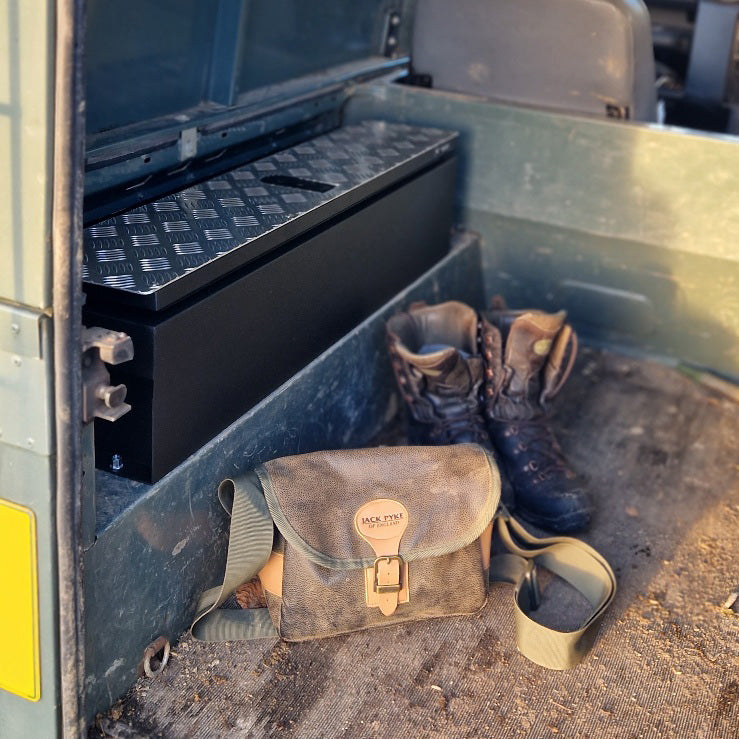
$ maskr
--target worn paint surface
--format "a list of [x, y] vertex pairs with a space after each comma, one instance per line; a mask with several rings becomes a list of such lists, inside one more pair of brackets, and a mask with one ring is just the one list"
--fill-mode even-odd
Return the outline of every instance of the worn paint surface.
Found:
[[[51, 205], [55, 3], [50, 0], [29, 3], [22, 0], [0, 0], [0, 498], [32, 510], [35, 523], [38, 602], [39, 678], [40, 699], [35, 703], [0, 688], [0, 738], [55, 737], [59, 729], [59, 699], [57, 645], [58, 623], [54, 490], [54, 434], [52, 378], [51, 273]], [[17, 604], [18, 614], [26, 612], [27, 604]], [[19, 641], [23, 639], [24, 627], [18, 624]], [[2, 601], [5, 610], [15, 607]]]
[[[482, 234], [487, 292], [503, 290], [511, 305], [568, 308], [578, 329], [601, 342], [694, 362], [739, 377], [739, 249], [735, 246], [739, 227], [739, 146], [736, 138], [651, 125], [582, 118], [496, 104], [462, 95], [391, 84], [360, 86], [345, 110], [349, 121], [374, 116], [421, 125], [437, 125], [461, 131], [458, 194], [458, 221]], [[602, 322], [581, 321], [582, 317], [601, 315]]]
[[53, 44], [49, 33], [54, 29], [53, 2], [25, 2], [21, 0], [0, 0], [0, 161], [3, 165], [0, 186], [0, 297], [39, 308], [48, 308], [51, 303], [50, 281], [51, 271], [50, 233], [51, 123], [53, 112]]
[[[606, 555], [617, 574], [619, 589], [591, 652], [580, 665], [569, 671], [550, 671], [528, 661], [515, 648], [511, 586], [495, 585], [485, 608], [476, 616], [425, 621], [297, 644], [273, 641], [215, 644], [186, 639], [177, 646], [169, 667], [157, 681], [141, 680], [103, 724], [147, 736], [357, 738], [485, 737], [527, 739], [539, 737], [699, 737], [712, 738], [735, 737], [739, 713], [739, 614], [721, 606], [737, 587], [739, 506], [739, 481], [734, 443], [739, 427], [739, 408], [659, 364], [585, 350], [554, 408], [557, 434], [574, 468], [588, 476], [598, 513], [586, 539]], [[583, 602], [568, 587], [541, 572], [542, 605], [533, 617], [555, 628], [571, 628], [584, 613]], [[397, 433], [375, 441], [382, 443], [402, 442]]]
[[469, 214], [469, 220], [488, 235], [489, 245], [483, 252], [488, 294], [502, 293], [515, 306], [536, 305], [549, 310], [567, 309], [570, 319], [582, 336], [604, 345], [674, 358], [710, 368], [730, 376], [739, 377], [739, 262], [662, 248], [651, 245], [493, 215], [477, 211]]

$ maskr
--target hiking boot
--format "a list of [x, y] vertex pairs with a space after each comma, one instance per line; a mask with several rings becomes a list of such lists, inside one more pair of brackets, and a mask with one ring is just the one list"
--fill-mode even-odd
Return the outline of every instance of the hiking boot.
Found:
[[392, 317], [387, 324], [388, 347], [398, 386], [414, 422], [410, 435], [412, 443], [442, 445], [469, 442], [481, 444], [492, 451], [481, 403], [487, 368], [480, 351], [482, 335], [494, 335], [487, 341], [500, 343], [499, 332], [464, 303], [452, 301], [433, 306], [415, 303], [408, 310]]
[[568, 464], [546, 418], [547, 403], [559, 392], [570, 373], [577, 351], [577, 336], [566, 322], [566, 312], [551, 314], [540, 311], [511, 311], [498, 304], [498, 309], [487, 314], [489, 321], [499, 329], [503, 340], [502, 363], [502, 382], [485, 397], [485, 412], [491, 439], [515, 490], [515, 507], [522, 517], [539, 527], [559, 532], [573, 532], [585, 529], [590, 522], [592, 506], [581, 480]]

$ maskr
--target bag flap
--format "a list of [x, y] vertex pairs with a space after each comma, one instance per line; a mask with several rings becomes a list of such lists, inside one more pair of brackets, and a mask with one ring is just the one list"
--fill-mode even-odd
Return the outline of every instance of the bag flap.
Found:
[[358, 569], [372, 566], [375, 558], [371, 546], [355, 531], [354, 520], [358, 509], [370, 501], [384, 498], [400, 502], [408, 510], [408, 524], [400, 543], [399, 553], [407, 561], [448, 554], [467, 546], [480, 536], [495, 514], [500, 499], [500, 477], [494, 461], [482, 447], [471, 443], [444, 447], [385, 447], [337, 451], [324, 451], [272, 460], [257, 470], [273, 520], [287, 542], [316, 564], [332, 569]]

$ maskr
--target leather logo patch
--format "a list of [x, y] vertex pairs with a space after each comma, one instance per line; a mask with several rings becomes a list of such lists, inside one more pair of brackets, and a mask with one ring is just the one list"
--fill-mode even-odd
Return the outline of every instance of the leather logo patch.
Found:
[[400, 502], [390, 499], [377, 499], [364, 504], [355, 515], [355, 527], [358, 533], [366, 540], [400, 539], [408, 524], [408, 511]]
[[399, 555], [400, 541], [408, 525], [409, 516], [406, 508], [400, 502], [390, 499], [376, 499], [361, 506], [355, 515], [355, 530], [373, 549], [377, 558], [373, 566], [365, 571], [365, 588], [366, 602], [369, 607], [378, 607], [383, 614], [388, 616], [394, 613], [399, 603], [405, 603], [409, 601], [408, 580], [408, 566]]

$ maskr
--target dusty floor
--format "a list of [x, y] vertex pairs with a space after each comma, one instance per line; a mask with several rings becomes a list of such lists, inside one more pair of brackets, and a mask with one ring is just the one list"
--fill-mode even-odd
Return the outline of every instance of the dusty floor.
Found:
[[739, 614], [722, 606], [739, 585], [739, 407], [663, 366], [585, 350], [555, 409], [555, 426], [572, 465], [587, 475], [598, 506], [598, 518], [585, 538], [607, 556], [619, 578], [619, 591], [591, 654], [578, 668], [565, 673], [548, 671], [528, 661], [515, 651], [510, 587], [497, 585], [480, 616], [411, 624], [309, 643], [200, 644], [187, 637], [175, 646], [169, 666], [156, 680], [142, 680], [90, 730], [90, 736], [139, 737], [526, 737], [739, 737]]

